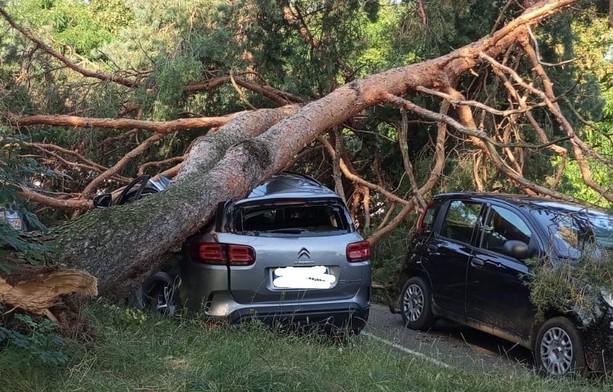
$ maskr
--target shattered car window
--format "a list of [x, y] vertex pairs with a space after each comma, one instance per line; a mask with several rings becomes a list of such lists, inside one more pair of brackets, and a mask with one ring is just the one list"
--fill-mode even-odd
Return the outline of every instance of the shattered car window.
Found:
[[341, 206], [330, 203], [306, 203], [302, 204], [277, 202], [265, 205], [248, 205], [240, 207], [235, 215], [234, 226], [234, 231], [245, 233], [273, 233], [290, 234], [327, 233], [346, 233], [349, 229], [349, 224]]

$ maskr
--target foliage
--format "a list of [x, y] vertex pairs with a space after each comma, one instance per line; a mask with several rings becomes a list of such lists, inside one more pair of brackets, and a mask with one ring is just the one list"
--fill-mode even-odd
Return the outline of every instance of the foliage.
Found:
[[[611, 141], [613, 117], [613, 85], [610, 80], [613, 73], [613, 62], [610, 55], [605, 54], [610, 50], [613, 40], [613, 33], [609, 30], [606, 19], [599, 19], [594, 9], [588, 9], [572, 22], [572, 32], [576, 43], [573, 48], [576, 59], [575, 64], [577, 84], [573, 89], [575, 107], [589, 124], [582, 124], [577, 127], [583, 140], [605, 158], [613, 159], [613, 145]], [[585, 186], [577, 161], [571, 159], [565, 169], [560, 190], [588, 202], [603, 206], [609, 205], [595, 191]], [[592, 157], [585, 158], [596, 183], [605, 185], [613, 183], [613, 173], [608, 167]], [[562, 161], [558, 158], [553, 161], [554, 166], [559, 166]]]
[[141, 325], [151, 320], [150, 319], [151, 314], [141, 309], [130, 307], [120, 307], [116, 305], [103, 303], [103, 308], [113, 315], [112, 321], [112, 325], [119, 329]]
[[530, 289], [530, 297], [537, 310], [537, 315], [543, 317], [550, 311], [559, 312], [565, 314], [575, 314], [584, 327], [592, 325], [600, 319], [604, 313], [605, 305], [602, 299], [603, 293], [613, 293], [613, 255], [609, 250], [593, 247], [586, 247], [577, 261], [561, 261], [555, 262], [547, 258], [543, 259], [534, 259], [529, 261], [531, 273], [526, 282]]
[[9, 328], [0, 325], [0, 347], [7, 346], [3, 349], [16, 353], [25, 354], [25, 358], [22, 354], [18, 362], [22, 365], [30, 362], [30, 358], [37, 360], [46, 365], [62, 365], [67, 363], [68, 359], [67, 355], [63, 351], [64, 345], [64, 341], [57, 333], [57, 325], [48, 319], [38, 320], [34, 320], [31, 316], [17, 313], [14, 317], [13, 327]]
[[[6, 247], [19, 251], [34, 252], [45, 251], [44, 247], [34, 242], [23, 239], [18, 231], [9, 226], [3, 218], [5, 211], [17, 212], [22, 219], [25, 227], [41, 230], [45, 228], [36, 216], [28, 210], [26, 205], [18, 193], [21, 185], [32, 186], [31, 181], [34, 177], [51, 174], [43, 168], [34, 159], [21, 157], [20, 152], [23, 147], [23, 136], [15, 135], [0, 126], [0, 212], [1, 216], [0, 223], [0, 257], [6, 253]], [[0, 269], [7, 269], [6, 265], [0, 259]]]
[[[95, 49], [114, 38], [112, 32], [119, 25], [107, 23], [114, 21], [121, 21], [121, 19], [113, 18], [109, 13], [105, 13], [103, 7], [98, 2], [94, 5], [87, 2], [76, 0], [49, 0], [45, 1], [35, 0], [20, 0], [17, 8], [18, 16], [26, 17], [31, 26], [35, 28], [41, 27], [50, 28], [52, 36], [61, 43], [76, 51], [80, 55], [89, 57]], [[115, 2], [116, 7], [120, 5]]]
[[[26, 229], [45, 230], [45, 225], [28, 209], [28, 205], [18, 194], [21, 185], [33, 186], [30, 181], [38, 176], [51, 174], [34, 160], [30, 158], [24, 158], [19, 155], [19, 150], [24, 146], [20, 136], [11, 135], [0, 128], [0, 272], [9, 273], [18, 267], [14, 263], [8, 262], [7, 257], [14, 251], [21, 252], [21, 259], [32, 264], [41, 264], [45, 262], [50, 248], [33, 238], [27, 238], [22, 234]], [[15, 230], [5, 219], [5, 213], [17, 214], [21, 220], [22, 226], [22, 231]]]
[[[306, 0], [286, 2], [317, 44], [308, 40], [298, 26], [284, 19], [279, 2], [274, 0], [236, 1], [209, 0], [152, 2], [145, 0], [82, 1], [78, 0], [25, 0], [6, 3], [12, 16], [43, 40], [72, 59], [85, 59], [82, 66], [131, 77], [144, 83], [140, 88], [131, 89], [111, 83], [84, 82], [77, 73], [60, 66], [12, 29], [0, 44], [0, 51], [7, 60], [0, 65], [0, 79], [8, 88], [0, 91], [0, 104], [13, 113], [74, 113], [96, 117], [138, 116], [142, 119], [165, 120], [196, 115], [217, 115], [249, 108], [270, 106], [271, 102], [258, 94], [228, 84], [217, 89], [196, 94], [184, 94], [184, 86], [232, 74], [308, 99], [324, 95], [339, 85], [375, 72], [432, 58], [480, 38], [521, 11], [517, 4], [511, 2], [496, 27], [496, 22], [507, 1], [466, 0], [406, 1], [322, 1]], [[607, 66], [602, 57], [602, 48], [607, 45], [606, 20], [600, 16], [603, 6], [601, 0], [594, 6], [586, 5], [569, 17], [556, 17], [552, 27], [538, 28], [537, 36], [545, 61], [556, 62], [578, 56], [580, 65], [565, 65], [555, 74], [554, 87], [559, 95], [569, 90], [569, 97], [587, 119], [597, 119], [603, 102], [599, 98], [598, 84], [604, 87]], [[381, 159], [388, 184], [401, 184], [403, 171], [398, 169], [400, 154], [394, 142], [396, 138], [397, 111], [372, 110], [345, 131], [348, 155], [359, 163], [360, 172], [369, 182], [377, 178], [375, 159]], [[32, 141], [48, 141], [80, 152], [97, 163], [110, 167], [149, 135], [144, 131], [108, 144], [115, 133], [110, 131], [75, 132], [71, 129], [41, 128], [29, 130]], [[133, 176], [139, 164], [182, 154], [196, 135], [192, 133], [163, 141], [125, 168], [123, 175]], [[479, 77], [466, 77], [459, 82], [471, 98], [482, 99], [495, 107], [507, 101], [503, 92], [484, 71]], [[415, 166], [428, 166], [432, 154], [422, 154], [431, 141], [436, 128], [429, 124], [415, 123], [411, 127], [410, 154]], [[536, 182], [546, 182], [557, 164], [548, 152], [527, 152], [526, 176]], [[96, 173], [68, 169], [72, 182], [47, 181], [44, 185], [54, 190], [73, 192], [83, 189]], [[571, 163], [560, 190], [591, 201], [594, 195], [583, 186], [577, 170]], [[448, 180], [442, 187], [448, 190], [473, 189], [470, 171], [447, 170]], [[448, 142], [449, 155], [468, 170], [472, 163], [466, 158], [474, 152], [451, 137]], [[483, 181], [487, 189], [514, 191], [518, 190], [489, 167]], [[545, 115], [538, 117], [551, 137], [557, 131]], [[595, 163], [591, 163], [601, 184], [611, 179]], [[517, 62], [515, 68], [527, 77], [532, 70], [529, 64]], [[418, 103], [434, 110], [433, 102], [417, 97]], [[602, 137], [594, 137], [593, 143], [605, 142]], [[534, 135], [521, 136], [531, 143]], [[573, 89], [572, 82], [578, 79], [582, 82]], [[316, 161], [303, 167], [319, 167]], [[474, 15], [479, 15], [480, 23], [474, 23]], [[487, 127], [497, 126], [488, 120]]]
[[[192, 1], [109, 0], [26, 0], [5, 2], [8, 14], [57, 51], [88, 70], [100, 70], [137, 81], [141, 86], [134, 88], [82, 76], [57, 61], [8, 26], [0, 44], [0, 111], [17, 114], [72, 114], [95, 117], [127, 117], [148, 120], [167, 120], [197, 116], [217, 116], [253, 107], [267, 107], [276, 104], [257, 93], [229, 83], [212, 90], [187, 93], [184, 87], [231, 76], [290, 93], [307, 101], [322, 96], [342, 84], [379, 71], [436, 57], [485, 36], [522, 11], [520, 3], [503, 0], [361, 1], [196, 0]], [[555, 93], [568, 99], [585, 119], [594, 122], [594, 127], [583, 126], [568, 104], [559, 101], [581, 137], [604, 156], [612, 158], [611, 131], [612, 117], [611, 60], [603, 55], [611, 45], [611, 36], [602, 13], [605, 0], [578, 4], [571, 12], [533, 29], [543, 60], [552, 63], [576, 59], [557, 67], [550, 67]], [[343, 124], [342, 133], [347, 157], [361, 177], [408, 198], [410, 190], [398, 147], [399, 112], [395, 109], [378, 106]], [[61, 164], [19, 144], [19, 149], [0, 164], [0, 180], [8, 187], [0, 189], [0, 203], [12, 203], [19, 181], [41, 180], [43, 189], [68, 195], [79, 194], [100, 172]], [[32, 142], [52, 143], [76, 152], [108, 169], [152, 134], [141, 130], [120, 133], [115, 130], [83, 129], [41, 126], [22, 129], [23, 135], [11, 136]], [[473, 172], [479, 149], [451, 129], [446, 143], [447, 161], [443, 177], [433, 192], [475, 189], [476, 174], [486, 190], [516, 192], [520, 189], [488, 163], [486, 156], [479, 172]], [[437, 126], [410, 115], [409, 152], [419, 184], [432, 174], [433, 141]], [[508, 107], [508, 94], [486, 66], [459, 80], [457, 88], [466, 96], [502, 110]], [[133, 178], [141, 164], [181, 155], [203, 131], [179, 133], [158, 142], [123, 168], [119, 175]], [[522, 161], [523, 174], [536, 184], [552, 186], [554, 173], [562, 162], [546, 149], [513, 151]], [[393, 239], [375, 250], [375, 279], [387, 282], [404, 251], [402, 244], [411, 224], [408, 220]], [[584, 182], [572, 154], [558, 190], [587, 201], [604, 204]], [[313, 154], [298, 166], [306, 172], [326, 181], [331, 180], [332, 163], [320, 154]], [[539, 88], [543, 82], [533, 75], [533, 66], [511, 49], [503, 61]], [[534, 131], [519, 120], [510, 127], [513, 142], [539, 143]], [[595, 181], [605, 186], [613, 182], [613, 170], [588, 156]], [[547, 112], [537, 108], [531, 111], [550, 139], [562, 136]], [[372, 227], [377, 227], [390, 203], [372, 191]], [[483, 114], [479, 125], [493, 134], [509, 120]], [[424, 94], [410, 97], [416, 104], [437, 112], [441, 102]], [[0, 232], [0, 240], [14, 248], [24, 246], [12, 232]], [[302, 25], [286, 20], [280, 7], [287, 4]], [[19, 154], [35, 155], [48, 166], [47, 172]], [[93, 192], [118, 185], [115, 178]], [[348, 180], [344, 189], [348, 195], [357, 188]]]
[[378, 283], [390, 285], [396, 287], [404, 282], [396, 281], [401, 278], [398, 273], [404, 263], [406, 254], [414, 223], [411, 219], [407, 219], [392, 233], [373, 245], [372, 253], [373, 273], [372, 280]]

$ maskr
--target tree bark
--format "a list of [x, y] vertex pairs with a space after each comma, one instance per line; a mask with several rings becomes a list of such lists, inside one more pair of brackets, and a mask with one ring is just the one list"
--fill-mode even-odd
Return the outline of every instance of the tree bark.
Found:
[[[281, 170], [308, 144], [324, 132], [371, 107], [389, 102], [389, 96], [401, 97], [422, 87], [438, 91], [446, 91], [453, 86], [460, 76], [485, 61], [482, 54], [495, 58], [526, 34], [524, 26], [536, 23], [572, 4], [578, 0], [541, 1], [504, 27], [478, 41], [438, 58], [376, 74], [340, 87], [325, 97], [299, 108], [294, 106], [243, 113], [233, 118], [217, 131], [195, 141], [183, 164], [174, 184], [162, 193], [152, 195], [130, 204], [90, 212], [75, 220], [57, 228], [47, 235], [46, 242], [52, 245], [57, 262], [64, 266], [86, 271], [99, 279], [99, 292], [114, 299], [124, 297], [130, 288], [158, 267], [160, 257], [169, 250], [178, 248], [186, 238], [211, 219], [219, 202], [244, 197], [248, 191]], [[406, 204], [396, 219], [401, 219], [415, 207], [414, 201]]]

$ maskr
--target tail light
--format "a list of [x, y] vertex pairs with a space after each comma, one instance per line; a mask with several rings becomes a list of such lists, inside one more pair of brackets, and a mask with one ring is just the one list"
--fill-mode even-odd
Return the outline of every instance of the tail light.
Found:
[[249, 265], [254, 264], [256, 255], [253, 247], [242, 245], [208, 243], [198, 244], [197, 260], [205, 264], [220, 265]]
[[255, 250], [249, 246], [239, 245], [228, 245], [228, 263], [231, 265], [252, 265], [255, 261]]
[[199, 245], [198, 252], [198, 259], [203, 262], [207, 264], [225, 264], [225, 246], [221, 244], [215, 244], [205, 243]]
[[346, 251], [347, 261], [352, 262], [357, 262], [369, 260], [371, 255], [371, 250], [370, 245], [368, 241], [359, 241], [361, 242], [352, 243], [347, 246]]
[[429, 201], [424, 209], [420, 215], [418, 220], [417, 227], [416, 229], [418, 233], [421, 233], [423, 231], [423, 227], [424, 219], [430, 207], [432, 206], [433, 202], [434, 201]]

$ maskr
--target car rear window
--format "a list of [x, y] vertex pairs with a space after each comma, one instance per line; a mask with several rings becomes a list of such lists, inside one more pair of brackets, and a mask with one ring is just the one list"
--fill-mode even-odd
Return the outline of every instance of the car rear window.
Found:
[[241, 206], [235, 214], [233, 232], [261, 234], [267, 233], [293, 235], [329, 235], [347, 233], [351, 227], [347, 218], [346, 209], [342, 204], [335, 202], [298, 202], [281, 200], [261, 205], [249, 205]]

